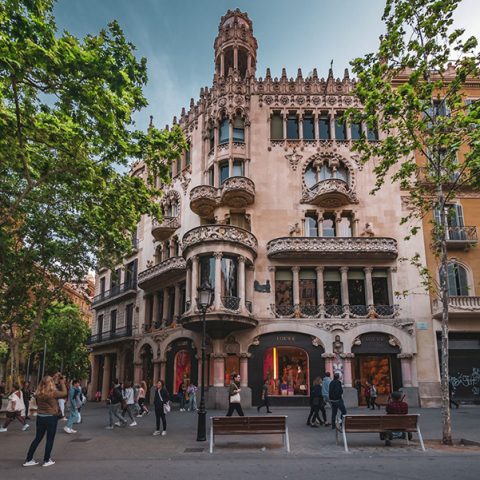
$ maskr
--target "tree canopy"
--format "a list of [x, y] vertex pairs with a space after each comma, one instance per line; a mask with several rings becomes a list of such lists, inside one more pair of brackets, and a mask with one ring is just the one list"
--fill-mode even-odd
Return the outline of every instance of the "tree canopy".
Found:
[[[147, 81], [146, 58], [136, 58], [134, 45], [127, 41], [118, 23], [114, 21], [96, 35], [87, 35], [82, 41], [65, 31], [58, 32], [53, 14], [53, 0], [4, 0], [0, 4], [0, 340], [6, 341], [12, 350], [16, 369], [20, 347], [31, 343], [46, 308], [59, 294], [64, 283], [77, 280], [98, 264], [112, 265], [132, 249], [131, 239], [141, 215], [162, 216], [156, 199], [162, 193], [155, 188], [155, 180], [168, 184], [171, 163], [187, 146], [179, 126], [162, 132], [152, 126], [146, 133], [136, 129], [132, 116], [148, 104], [142, 91]], [[148, 182], [124, 172], [135, 158], [144, 161], [149, 174]]]

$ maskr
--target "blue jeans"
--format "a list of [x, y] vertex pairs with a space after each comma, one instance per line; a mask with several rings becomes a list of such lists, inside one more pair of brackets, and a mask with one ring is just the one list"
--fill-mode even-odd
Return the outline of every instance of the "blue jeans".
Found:
[[335, 428], [337, 413], [339, 409], [341, 413], [341, 419], [347, 412], [344, 403], [343, 398], [339, 400], [330, 400], [331, 405], [332, 409], [332, 415], [331, 419], [332, 429]]
[[28, 451], [26, 461], [32, 460], [35, 452], [39, 444], [42, 440], [46, 432], [47, 436], [44, 457], [44, 463], [50, 460], [51, 453], [57, 428], [58, 418], [56, 415], [40, 416], [37, 415], [36, 424], [36, 434], [35, 438], [32, 442]]
[[107, 407], [109, 407], [109, 426], [113, 428], [114, 422], [114, 417], [116, 417], [120, 422], [124, 424], [127, 423], [126, 419], [122, 416], [120, 412], [121, 406], [120, 404], [111, 404]]
[[77, 408], [75, 408], [71, 407], [68, 419], [66, 426], [68, 428], [72, 428], [74, 423], [78, 423], [79, 419], [79, 413]]
[[196, 411], [197, 409], [196, 394], [190, 394], [189, 400], [188, 403], [188, 409], [191, 411]]

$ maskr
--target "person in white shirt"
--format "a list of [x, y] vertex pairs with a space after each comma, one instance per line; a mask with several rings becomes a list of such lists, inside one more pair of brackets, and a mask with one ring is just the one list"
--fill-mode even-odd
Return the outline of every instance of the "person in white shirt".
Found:
[[126, 418], [127, 413], [131, 420], [130, 426], [136, 426], [137, 424], [133, 416], [133, 410], [135, 402], [134, 393], [132, 382], [126, 382], [126, 388], [122, 390], [122, 395], [125, 403], [122, 414]]
[[0, 427], [0, 432], [7, 432], [8, 425], [16, 419], [22, 424], [22, 431], [26, 431], [29, 427], [25, 420], [25, 405], [22, 392], [18, 383], [13, 384], [13, 390], [8, 397], [8, 402], [7, 406], [6, 419], [2, 427]]

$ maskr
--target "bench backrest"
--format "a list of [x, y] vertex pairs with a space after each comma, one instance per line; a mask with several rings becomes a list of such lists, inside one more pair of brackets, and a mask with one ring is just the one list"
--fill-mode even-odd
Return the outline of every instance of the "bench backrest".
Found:
[[235, 417], [211, 417], [214, 434], [253, 433], [257, 432], [270, 433], [285, 433], [286, 429], [286, 416], [260, 416], [250, 417], [246, 416], [242, 417]]
[[387, 430], [396, 430], [411, 431], [413, 432], [417, 430], [419, 415], [417, 414], [410, 414], [406, 415], [347, 415], [343, 417], [346, 432], [364, 432], [373, 431], [375, 432]]

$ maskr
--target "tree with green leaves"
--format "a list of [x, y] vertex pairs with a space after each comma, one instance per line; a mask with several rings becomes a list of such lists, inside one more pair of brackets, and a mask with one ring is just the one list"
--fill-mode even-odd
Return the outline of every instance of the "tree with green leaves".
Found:
[[[127, 41], [118, 23], [114, 21], [96, 35], [88, 35], [82, 40], [57, 29], [53, 13], [53, 0], [1, 0], [0, 8], [0, 339], [7, 343], [10, 351], [14, 378], [18, 375], [20, 354], [30, 346], [49, 306], [60, 297], [65, 282], [76, 282], [97, 265], [113, 265], [132, 248], [131, 239], [141, 215], [162, 216], [157, 199], [162, 193], [154, 185], [169, 183], [171, 163], [187, 148], [180, 128], [175, 127], [170, 131], [159, 131], [153, 127], [144, 132], [135, 129], [133, 115], [147, 105], [142, 90], [147, 81], [146, 59], [135, 57], [135, 47]], [[144, 161], [149, 174], [147, 182], [123, 172], [135, 158]]]
[[[90, 329], [87, 322], [82, 316], [78, 307], [74, 304], [66, 302], [53, 302], [46, 310], [34, 339], [31, 349], [32, 353], [45, 362], [45, 371], [55, 372], [60, 371], [71, 379], [84, 379], [88, 377], [89, 368], [88, 349], [85, 344], [90, 335]], [[43, 359], [44, 348], [47, 356]]]
[[448, 311], [449, 293], [447, 281], [448, 261], [446, 242], [447, 236], [447, 206], [460, 190], [480, 187], [480, 102], [466, 102], [465, 91], [472, 79], [478, 79], [480, 62], [477, 40], [473, 37], [465, 38], [464, 30], [455, 27], [453, 16], [461, 0], [387, 0], [383, 16], [387, 32], [381, 37], [378, 51], [352, 61], [353, 70], [357, 77], [356, 93], [363, 105], [363, 109], [352, 109], [347, 112], [350, 121], [364, 122], [368, 129], [378, 129], [381, 133], [381, 142], [370, 142], [364, 137], [355, 145], [364, 163], [375, 158], [376, 191], [387, 181], [397, 181], [410, 195], [410, 213], [401, 221], [417, 220], [411, 230], [412, 235], [419, 230], [418, 221], [433, 213], [433, 230], [432, 247], [440, 262], [440, 283], [436, 285], [431, 274], [426, 282], [439, 297], [442, 305], [441, 372], [443, 444], [452, 444], [452, 438], [449, 402], [448, 339]]

